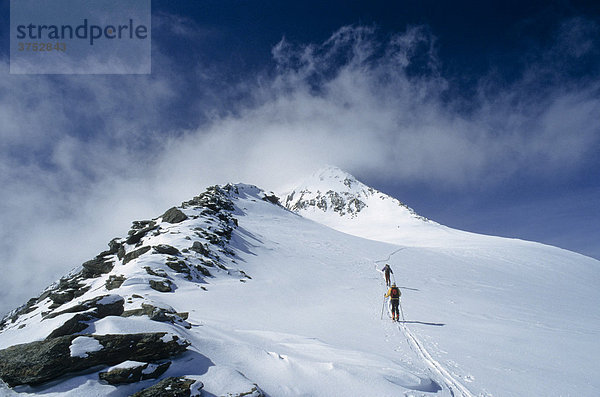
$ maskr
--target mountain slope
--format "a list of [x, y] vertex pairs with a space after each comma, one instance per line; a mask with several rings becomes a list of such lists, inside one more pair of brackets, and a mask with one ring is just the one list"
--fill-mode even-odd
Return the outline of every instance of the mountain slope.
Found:
[[[435, 395], [450, 396], [596, 395], [600, 385], [596, 377], [600, 315], [594, 303], [598, 301], [598, 261], [556, 248], [514, 240], [478, 236], [445, 228], [402, 210], [417, 225], [412, 238], [429, 240], [424, 244], [394, 244], [345, 234], [291, 212], [276, 203], [275, 198], [250, 185], [217, 187], [151, 221], [136, 222], [129, 236], [111, 241], [110, 249], [7, 318], [0, 333], [0, 349], [16, 344], [43, 340], [78, 314], [86, 327], [75, 333], [89, 335], [68, 341], [73, 355], [94, 357], [102, 335], [164, 333], [163, 340], [186, 345], [186, 351], [151, 363], [172, 362], [162, 375], [130, 384], [110, 385], [98, 377], [116, 362], [64, 375], [36, 386], [15, 386], [20, 395], [41, 394], [48, 396], [127, 396], [166, 378], [186, 376], [207, 395], [328, 396], [348, 395], [407, 396]], [[406, 323], [393, 324], [382, 310], [384, 288], [379, 270], [387, 260], [403, 293], [402, 307]], [[353, 199], [338, 184], [317, 190], [337, 192], [347, 202]], [[356, 230], [367, 232], [373, 225], [359, 218], [364, 208], [352, 219], [362, 224]], [[454, 245], [436, 233], [447, 233], [462, 243]], [[127, 368], [132, 359], [120, 356]]]

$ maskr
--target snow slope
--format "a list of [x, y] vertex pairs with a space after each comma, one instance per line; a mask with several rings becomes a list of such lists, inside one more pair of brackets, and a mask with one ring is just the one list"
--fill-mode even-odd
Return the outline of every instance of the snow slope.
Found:
[[[150, 251], [124, 265], [118, 262], [111, 272], [91, 281], [92, 288], [68, 305], [108, 293], [103, 286], [110, 275], [124, 275], [127, 281], [109, 293], [122, 295], [127, 301], [135, 295], [158, 306], [174, 308], [178, 312], [189, 312], [189, 330], [180, 323], [156, 322], [144, 317], [104, 317], [83, 333], [101, 334], [135, 332], [168, 331], [192, 342], [189, 351], [175, 361], [163, 376], [191, 375], [203, 382], [205, 396], [235, 395], [256, 386], [269, 396], [599, 396], [600, 317], [598, 284], [600, 274], [599, 261], [560, 249], [539, 244], [458, 232], [421, 218], [395, 200], [351, 180], [353, 191], [345, 190], [344, 178], [334, 184], [338, 170], [327, 170], [319, 187], [307, 184], [296, 192], [334, 192], [344, 199], [345, 214], [306, 207], [298, 209], [301, 216], [265, 199], [265, 193], [254, 186], [238, 185], [224, 192], [235, 206], [231, 213], [237, 224], [219, 256], [223, 267], [210, 267], [211, 276], [188, 279], [165, 266], [166, 257]], [[148, 381], [116, 387], [99, 382], [96, 372], [86, 372], [37, 387], [21, 386], [14, 389], [19, 395], [70, 396], [126, 396], [154, 382]], [[171, 245], [182, 252], [196, 241], [207, 242], [201, 231], [215, 226], [201, 208], [183, 208], [189, 219], [173, 225], [158, 220], [159, 232], [142, 237], [141, 246]], [[0, 333], [0, 348], [47, 337], [53, 319], [40, 321], [42, 307], [18, 318]], [[403, 324], [392, 323], [383, 312], [384, 286], [379, 269], [388, 262], [402, 291]], [[168, 294], [149, 288], [146, 266], [165, 271], [176, 288]], [[202, 258], [184, 255], [186, 262], [201, 263]], [[306, 218], [316, 219], [345, 233]], [[364, 207], [351, 199], [364, 201]]]

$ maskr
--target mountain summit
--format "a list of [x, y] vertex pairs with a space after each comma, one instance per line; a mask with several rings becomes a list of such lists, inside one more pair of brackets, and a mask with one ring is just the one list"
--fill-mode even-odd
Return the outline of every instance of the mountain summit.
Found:
[[420, 246], [444, 246], [471, 245], [477, 241], [484, 241], [486, 237], [449, 228], [419, 215], [410, 207], [396, 199], [364, 184], [348, 173], [334, 166], [327, 166], [314, 173], [289, 192], [283, 194], [282, 202], [285, 207], [302, 216], [342, 232], [369, 239], [403, 245]]
[[[389, 207], [400, 207], [404, 213], [402, 217], [410, 217], [427, 220], [416, 215], [414, 211], [397, 200], [363, 184], [350, 174], [336, 167], [329, 166], [318, 171], [291, 192], [285, 195], [284, 202], [287, 208], [308, 217], [322, 220], [324, 216], [328, 218], [335, 219], [339, 217], [349, 219], [353, 219], [364, 216], [365, 212], [361, 211], [371, 212], [372, 207], [376, 206], [378, 201], [388, 201]], [[388, 210], [387, 215], [392, 215]]]
[[[484, 396], [562, 395], [595, 396], [600, 388], [598, 369], [600, 314], [594, 303], [600, 301], [597, 285], [599, 262], [571, 252], [531, 242], [483, 236], [457, 231], [420, 217], [399, 201], [368, 187], [337, 168], [329, 168], [313, 175], [281, 200], [255, 186], [242, 184], [215, 186], [151, 219], [134, 221], [129, 231], [107, 243], [109, 247], [0, 320], [0, 395], [28, 397], [131, 396], [358, 396]], [[402, 322], [391, 322], [382, 299], [386, 289], [379, 271], [385, 262], [390, 264], [402, 294]]]

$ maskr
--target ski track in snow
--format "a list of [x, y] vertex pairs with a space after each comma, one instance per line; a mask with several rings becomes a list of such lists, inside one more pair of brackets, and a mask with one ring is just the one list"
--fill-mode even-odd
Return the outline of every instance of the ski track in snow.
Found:
[[[427, 366], [434, 375], [449, 391], [452, 397], [475, 397], [470, 391], [450, 374], [439, 362], [434, 359], [424, 346], [424, 344], [413, 334], [405, 323], [404, 315], [402, 312], [402, 318], [403, 322], [397, 325], [399, 330], [404, 334], [410, 347], [421, 359]], [[407, 248], [406, 246], [391, 253], [386, 259], [375, 261], [377, 263], [386, 262], [390, 260], [393, 255]], [[376, 264], [376, 270], [378, 270]]]
[[403, 322], [402, 324], [398, 324], [398, 328], [406, 337], [412, 350], [416, 352], [430, 369], [446, 386], [453, 397], [475, 397], [469, 390], [453, 377], [439, 362], [435, 360], [420, 341], [414, 335]]

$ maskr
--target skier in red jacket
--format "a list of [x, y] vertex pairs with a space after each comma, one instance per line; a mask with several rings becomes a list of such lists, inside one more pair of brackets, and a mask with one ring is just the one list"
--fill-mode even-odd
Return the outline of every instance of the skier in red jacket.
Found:
[[392, 285], [385, 296], [390, 298], [392, 313], [392, 318], [395, 322], [399, 320], [399, 301], [401, 294], [400, 290], [399, 289], [394, 282]]

